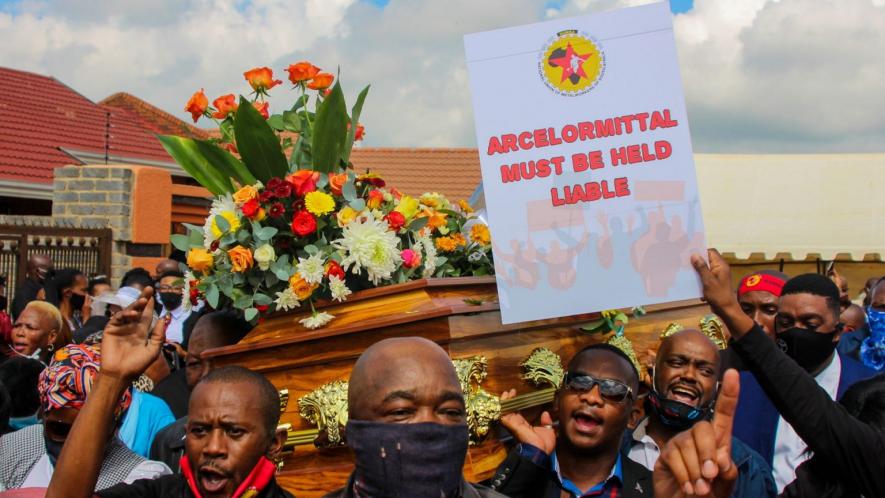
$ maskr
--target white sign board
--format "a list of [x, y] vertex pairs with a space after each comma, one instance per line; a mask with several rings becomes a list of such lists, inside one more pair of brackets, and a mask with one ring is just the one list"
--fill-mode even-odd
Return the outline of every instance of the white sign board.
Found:
[[504, 324], [700, 297], [700, 285], [689, 263], [690, 253], [704, 251], [705, 241], [688, 125], [668, 3], [655, 4], [468, 35], [465, 40], [485, 196], [492, 236], [498, 289]]

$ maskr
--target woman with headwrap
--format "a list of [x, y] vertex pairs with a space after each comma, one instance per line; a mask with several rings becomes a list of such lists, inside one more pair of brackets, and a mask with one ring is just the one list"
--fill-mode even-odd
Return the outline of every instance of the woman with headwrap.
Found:
[[[0, 488], [46, 487], [51, 479], [56, 461], [69, 432], [93, 385], [93, 381], [100, 367], [100, 351], [85, 345], [68, 345], [55, 353], [52, 363], [41, 373], [38, 385], [43, 423], [25, 428], [0, 438], [0, 452], [4, 457], [0, 462]], [[96, 489], [103, 489], [122, 482], [132, 482], [137, 479], [150, 478], [171, 473], [166, 465], [158, 462], [147, 460], [135, 454], [120, 441], [114, 431], [105, 443], [105, 454]], [[116, 406], [115, 417], [118, 421], [131, 402], [131, 394], [126, 390]]]

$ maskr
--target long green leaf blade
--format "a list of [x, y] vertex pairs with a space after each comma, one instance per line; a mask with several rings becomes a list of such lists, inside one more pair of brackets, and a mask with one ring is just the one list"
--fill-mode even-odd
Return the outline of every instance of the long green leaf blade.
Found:
[[327, 173], [335, 172], [338, 170], [340, 154], [346, 139], [347, 114], [344, 97], [340, 84], [336, 83], [330, 94], [321, 104], [316, 114], [316, 120], [314, 125], [311, 150], [314, 170]]
[[234, 179], [241, 185], [253, 185], [258, 181], [255, 177], [243, 163], [229, 152], [208, 141], [196, 140], [197, 146], [200, 151], [209, 162], [214, 165], [229, 177]]
[[255, 178], [265, 183], [271, 178], [285, 176], [288, 172], [288, 165], [277, 136], [261, 115], [247, 99], [241, 96], [234, 123], [234, 132], [238, 150], [246, 166]]
[[158, 136], [159, 141], [174, 160], [190, 175], [215, 196], [233, 192], [233, 187], [228, 176], [219, 170], [207, 159], [194, 140], [182, 137], [168, 135], [166, 136]]
[[364, 88], [358, 96], [357, 100], [352, 110], [351, 117], [351, 126], [347, 133], [347, 137], [344, 148], [341, 156], [344, 163], [348, 163], [349, 159], [355, 139], [355, 135], [359, 121], [362, 108], [370, 87], [370, 85]]

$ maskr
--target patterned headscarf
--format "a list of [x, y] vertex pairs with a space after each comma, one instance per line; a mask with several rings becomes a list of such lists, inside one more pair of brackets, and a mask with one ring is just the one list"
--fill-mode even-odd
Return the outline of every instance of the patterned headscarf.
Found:
[[[38, 385], [42, 407], [45, 412], [66, 407], [78, 409], [82, 408], [92, 387], [94, 379], [100, 368], [101, 355], [98, 349], [83, 344], [69, 344], [55, 353], [49, 366], [40, 375]], [[117, 418], [128, 407], [131, 401], [131, 394], [128, 389], [121, 398], [115, 411]]]

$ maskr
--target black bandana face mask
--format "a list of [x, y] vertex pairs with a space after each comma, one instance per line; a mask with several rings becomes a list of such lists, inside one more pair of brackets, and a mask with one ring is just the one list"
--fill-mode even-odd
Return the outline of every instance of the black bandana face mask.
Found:
[[821, 366], [834, 351], [837, 345], [833, 340], [839, 329], [826, 333], [820, 333], [804, 328], [796, 327], [777, 332], [776, 343], [781, 350], [795, 361], [800, 366], [808, 372], [813, 372]]
[[462, 481], [462, 470], [468, 447], [468, 429], [466, 425], [445, 425], [432, 423], [401, 424], [351, 420], [346, 425], [346, 437], [348, 445], [355, 451], [356, 459], [354, 494], [362, 498], [452, 498], [460, 496]]
[[170, 311], [178, 309], [181, 305], [183, 300], [183, 296], [181, 294], [172, 292], [164, 292], [160, 294], [160, 299], [166, 310], [166, 311]]

